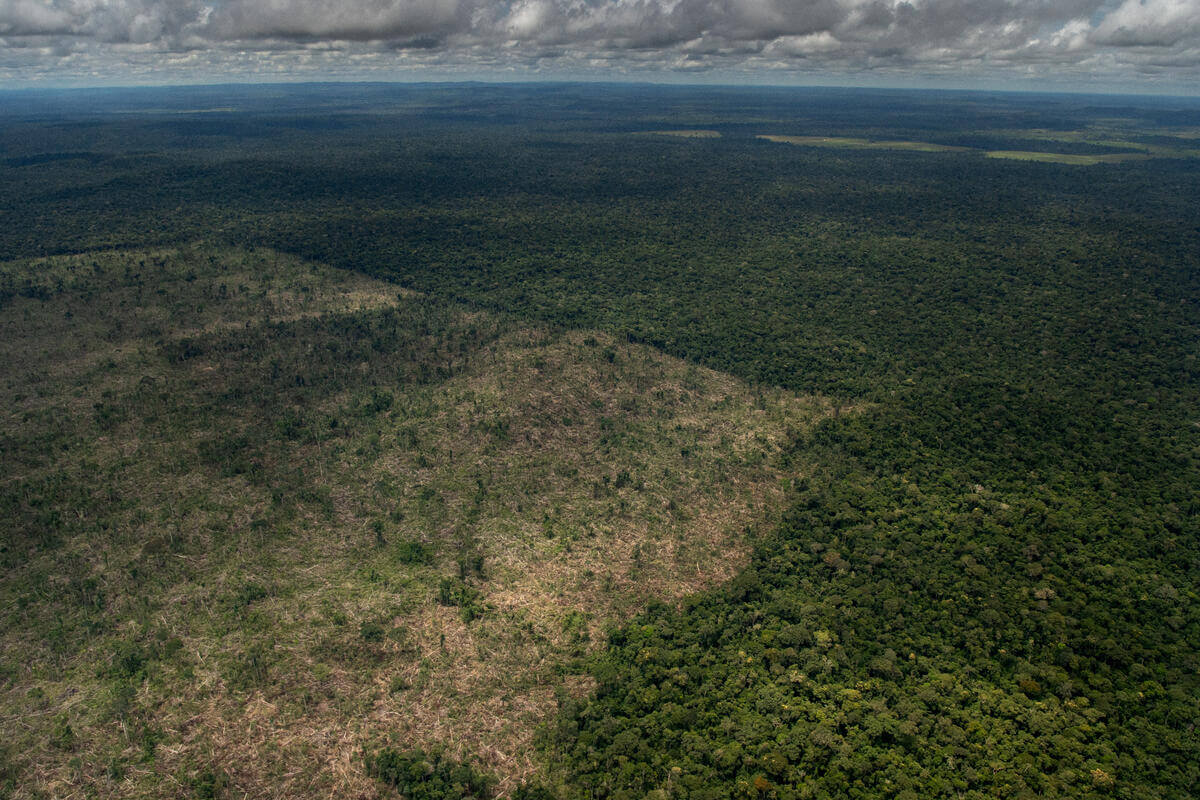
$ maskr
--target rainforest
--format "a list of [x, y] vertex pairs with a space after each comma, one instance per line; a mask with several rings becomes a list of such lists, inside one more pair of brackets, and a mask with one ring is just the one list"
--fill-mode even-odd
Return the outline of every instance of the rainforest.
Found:
[[929, 91], [570, 84], [295, 84], [291, 85], [0, 91], [0, 797], [277, 798], [901, 798], [1193, 798], [1200, 779], [1200, 101], [1193, 98]]

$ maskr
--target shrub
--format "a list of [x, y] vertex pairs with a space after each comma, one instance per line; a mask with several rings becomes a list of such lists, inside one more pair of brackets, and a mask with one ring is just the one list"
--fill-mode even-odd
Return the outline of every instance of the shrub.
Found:
[[470, 766], [445, 757], [437, 750], [428, 753], [419, 749], [402, 752], [387, 747], [366, 759], [367, 773], [393, 787], [408, 800], [480, 800], [491, 796], [494, 779]]
[[384, 630], [383, 626], [376, 622], [365, 621], [361, 624], [360, 631], [362, 639], [367, 642], [381, 642], [384, 637]]
[[395, 554], [398, 561], [404, 564], [427, 564], [431, 559], [431, 554], [429, 548], [419, 541], [404, 539], [396, 543]]

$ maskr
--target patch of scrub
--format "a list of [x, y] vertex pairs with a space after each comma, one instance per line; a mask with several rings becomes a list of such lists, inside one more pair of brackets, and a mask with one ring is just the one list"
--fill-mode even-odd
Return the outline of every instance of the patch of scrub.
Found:
[[1121, 163], [1126, 161], [1145, 160], [1151, 156], [1144, 153], [1121, 153], [1098, 155], [1070, 154], [1030, 151], [989, 151], [985, 153], [986, 158], [1015, 160], [1088, 166], [1104, 163]]
[[639, 132], [648, 135], [668, 136], [684, 138], [721, 138], [720, 132], [713, 130], [696, 129], [698, 130], [675, 130], [647, 131]]
[[[991, 133], [1038, 142], [1056, 142], [1087, 145], [1098, 148], [1126, 152], [1058, 154], [1052, 152], [1047, 155], [1096, 156], [1098, 161], [1056, 163], [1114, 163], [1127, 160], [1143, 160], [1136, 156], [1150, 156], [1158, 158], [1191, 158], [1200, 157], [1200, 150], [1155, 142], [1135, 141], [1139, 137], [1164, 137], [1187, 139], [1193, 136], [1190, 129], [1161, 129], [1149, 128], [1134, 130], [1126, 128], [1117, 129], [1097, 125], [1085, 130], [1020, 129], [995, 131]], [[1025, 151], [993, 151], [1007, 153], [1022, 153]], [[1050, 160], [1046, 159], [1020, 158], [1023, 160]]]
[[916, 141], [880, 141], [849, 137], [790, 136], [760, 134], [756, 138], [774, 142], [804, 146], [838, 148], [863, 149], [901, 150], [920, 152], [968, 152], [971, 148]]

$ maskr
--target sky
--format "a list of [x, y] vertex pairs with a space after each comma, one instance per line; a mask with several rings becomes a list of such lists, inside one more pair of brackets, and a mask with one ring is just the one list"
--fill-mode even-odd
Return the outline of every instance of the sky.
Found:
[[688, 83], [838, 85], [1070, 90], [1200, 95], [1200, 0], [0, 0], [0, 88], [317, 80], [619, 80]]

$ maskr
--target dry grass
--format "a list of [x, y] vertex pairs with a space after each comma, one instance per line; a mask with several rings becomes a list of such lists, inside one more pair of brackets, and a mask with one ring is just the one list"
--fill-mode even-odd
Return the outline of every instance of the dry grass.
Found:
[[839, 148], [901, 150], [921, 152], [967, 152], [972, 148], [915, 141], [880, 141], [849, 137], [792, 136], [778, 135], [758, 135], [756, 138], [774, 142], [805, 146]]
[[[736, 380], [597, 333], [549, 331], [450, 307], [430, 316], [428, 301], [384, 283], [263, 252], [192, 250], [98, 254], [0, 265], [0, 277], [25, 291], [0, 308], [0, 384], [4, 392], [6, 466], [1, 479], [12, 538], [5, 548], [0, 709], [8, 744], [0, 764], [16, 797], [184, 797], [210, 791], [234, 797], [374, 797], [378, 790], [361, 769], [363, 748], [439, 746], [498, 775], [502, 794], [539, 767], [532, 735], [565, 694], [588, 691], [576, 662], [603, 642], [603, 631], [655, 599], [670, 600], [728, 578], [745, 562], [748, 530], [767, 523], [785, 490], [774, 457], [790, 434], [830, 412], [826, 401], [748, 387]], [[387, 319], [386, 309], [412, 328], [434, 377], [419, 381], [403, 354], [354, 342], [353, 357], [321, 355], [344, 346], [356, 320]], [[287, 372], [316, 364], [300, 389]], [[446, 580], [459, 593], [448, 605], [440, 595]], [[250, 469], [229, 469], [244, 449]], [[181, 341], [205, 345], [180, 357]]]
[[705, 129], [686, 129], [682, 130], [670, 130], [648, 131], [638, 132], [644, 135], [650, 135], [667, 136], [683, 138], [720, 138], [722, 134], [718, 131]]
[[[1130, 151], [1126, 153], [1099, 154], [1100, 161], [1094, 163], [1118, 163], [1133, 155], [1141, 155], [1140, 161], [1147, 157], [1182, 158], [1200, 158], [1200, 150], [1185, 147], [1135, 141], [1139, 136], [1170, 137], [1185, 140], [1198, 138], [1195, 129], [1177, 129], [1138, 126], [1134, 120], [1118, 120], [1108, 124], [1098, 123], [1085, 130], [1020, 129], [995, 131], [1002, 135], [1041, 141], [1081, 143]], [[1026, 151], [1012, 151], [1020, 154]]]
[[1054, 153], [1048, 152], [1024, 151], [989, 151], [984, 154], [987, 158], [1055, 163], [1072, 165], [1089, 166], [1104, 163], [1119, 163], [1150, 158], [1150, 154], [1142, 153], [1122, 153], [1095, 155]]
[[832, 148], [902, 150], [918, 152], [978, 152], [988, 158], [1089, 166], [1104, 163], [1114, 164], [1157, 157], [1178, 158], [1195, 158], [1200, 151], [1105, 138], [1096, 132], [1074, 131], [1052, 131], [1030, 129], [1017, 131], [998, 131], [997, 133], [1022, 136], [1041, 141], [1079, 142], [1111, 147], [1124, 147], [1136, 152], [1097, 154], [1070, 154], [1035, 151], [984, 151], [969, 147], [944, 145], [915, 141], [880, 141], [848, 137], [758, 135], [757, 139], [803, 146]]

